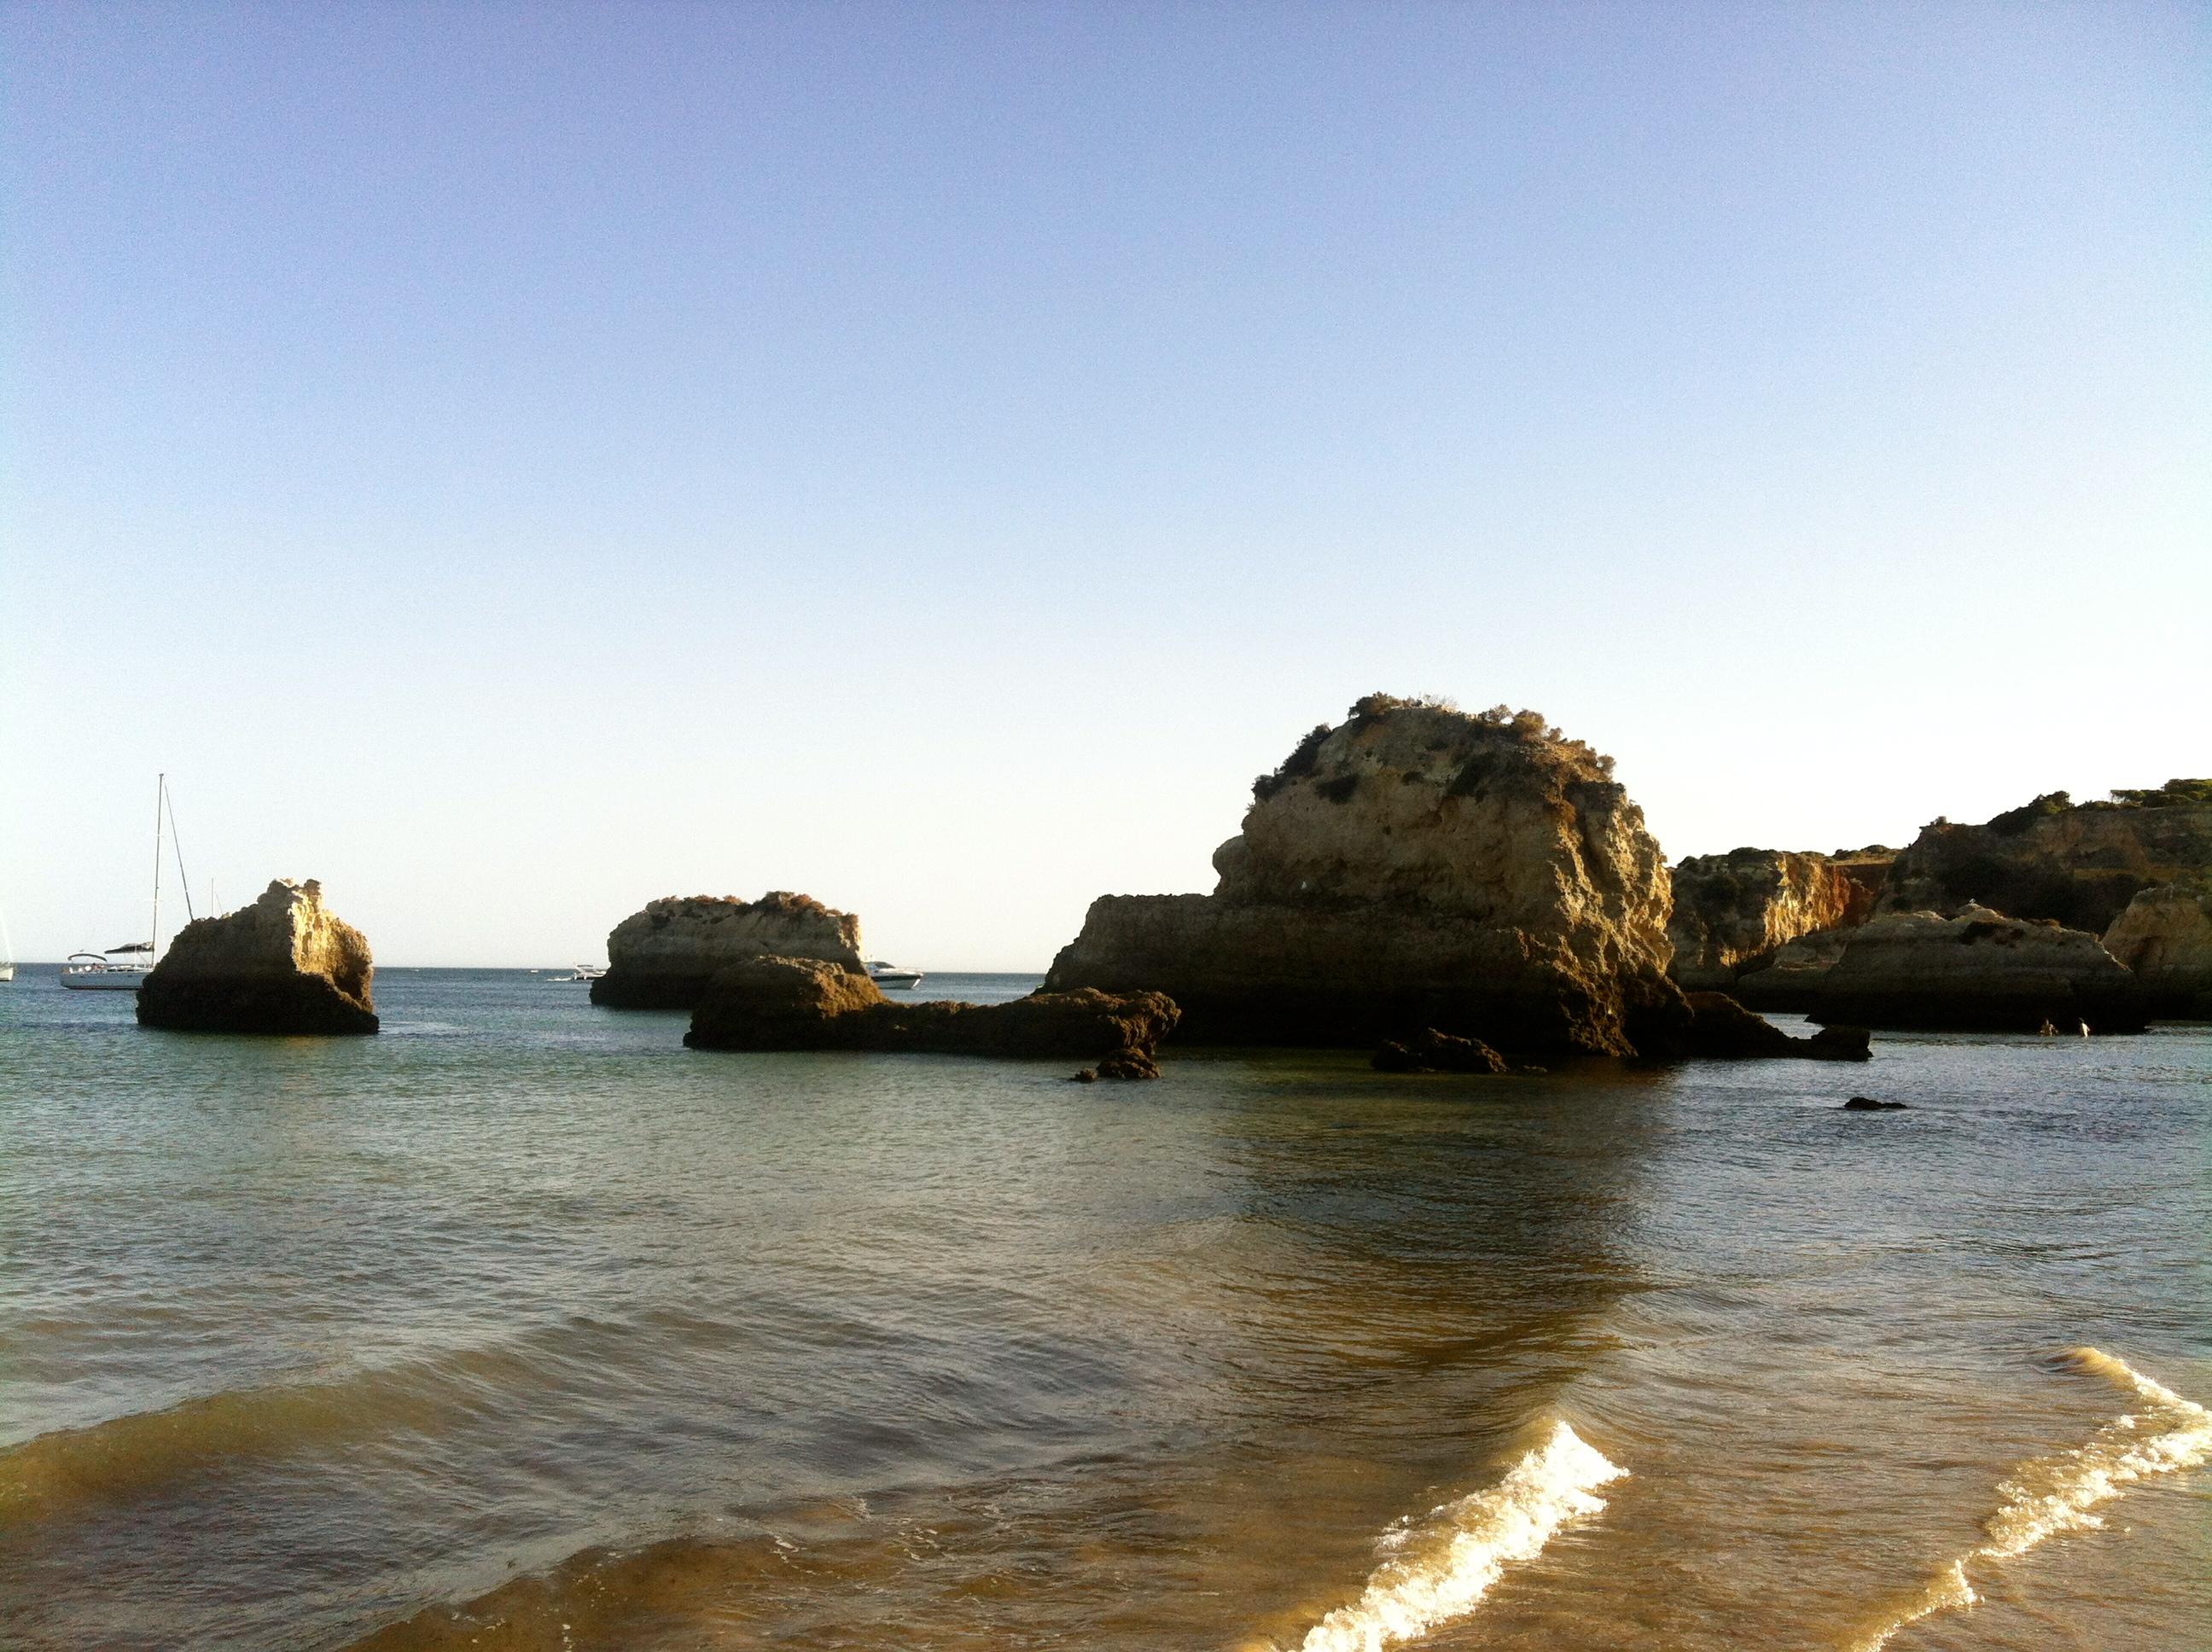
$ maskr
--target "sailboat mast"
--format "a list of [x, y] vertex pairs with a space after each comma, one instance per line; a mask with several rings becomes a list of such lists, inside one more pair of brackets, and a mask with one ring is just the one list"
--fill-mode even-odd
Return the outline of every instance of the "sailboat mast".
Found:
[[166, 793], [166, 776], [164, 773], [157, 775], [156, 828], [154, 852], [154, 872], [151, 926], [149, 945], [148, 963], [150, 967], [158, 951], [159, 912], [161, 875], [162, 818]]

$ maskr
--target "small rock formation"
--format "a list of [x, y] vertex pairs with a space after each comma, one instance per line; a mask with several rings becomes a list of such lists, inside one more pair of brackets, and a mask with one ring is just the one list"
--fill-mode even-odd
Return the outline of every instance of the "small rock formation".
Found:
[[2179, 1018], [2212, 1019], [2212, 883], [2160, 884], [2138, 892], [2104, 933], [2103, 948], [2134, 972], [2146, 991], [2157, 1001], [2159, 1012]]
[[1217, 850], [1214, 894], [1099, 897], [1079, 935], [1054, 960], [1045, 990], [1163, 991], [1183, 1008], [1182, 1036], [1203, 1042], [1366, 1047], [1425, 1028], [1515, 1050], [1622, 1055], [1688, 1020], [1680, 992], [1668, 978], [1668, 872], [1637, 806], [1611, 776], [1611, 762], [1526, 712], [1468, 715], [1443, 704], [1372, 695], [1357, 702], [1343, 725], [1315, 728], [1274, 773], [1259, 779], [1240, 834]]
[[1871, 849], [1849, 858], [1745, 847], [1724, 854], [1686, 858], [1673, 871], [1674, 909], [1668, 932], [1674, 949], [1672, 975], [1687, 990], [1729, 990], [1741, 970], [1763, 962], [1778, 949], [1809, 934], [1856, 926], [1870, 915], [1889, 870], [1887, 852]]
[[1389, 1072], [1435, 1072], [1504, 1074], [1511, 1071], [1509, 1062], [1498, 1053], [1480, 1041], [1453, 1036], [1431, 1028], [1405, 1041], [1385, 1041], [1376, 1053], [1370, 1064], [1376, 1071]]
[[1864, 1061], [1871, 1059], [1870, 1034], [1864, 1026], [1830, 1025], [1808, 1038], [1795, 1038], [1724, 993], [1696, 991], [1686, 995], [1693, 1018], [1685, 1038], [1685, 1053], [1711, 1057], [1741, 1059], [1777, 1058]]
[[229, 914], [198, 920], [185, 926], [138, 990], [137, 1015], [141, 1025], [170, 1029], [283, 1035], [374, 1034], [380, 1024], [373, 1007], [373, 959], [362, 933], [333, 916], [323, 904], [319, 882], [277, 879], [252, 904]]
[[700, 997], [684, 1043], [699, 1049], [754, 1051], [840, 1050], [1095, 1060], [1097, 1078], [1128, 1078], [1158, 1077], [1152, 1053], [1178, 1020], [1177, 1006], [1157, 992], [1115, 996], [1097, 991], [1042, 992], [1005, 1004], [981, 1005], [953, 1002], [892, 1002], [865, 975], [823, 959], [767, 957], [747, 959], [718, 971]]
[[1909, 1104], [1900, 1102], [1883, 1100], [1857, 1096], [1854, 1096], [1843, 1103], [1840, 1110], [1869, 1111], [1901, 1110], [1906, 1108]]
[[2172, 780], [2163, 788], [2116, 791], [2109, 801], [2075, 805], [2063, 791], [2047, 794], [1976, 827], [1937, 819], [1899, 858], [1880, 909], [1885, 912], [1929, 910], [1952, 914], [1971, 902], [2027, 920], [2049, 920], [2098, 935], [2105, 931], [2142, 889], [2212, 876], [2212, 780]]
[[617, 925], [608, 937], [609, 969], [590, 987], [592, 1004], [617, 1008], [684, 1009], [695, 1008], [717, 971], [745, 960], [767, 957], [822, 960], [864, 976], [859, 920], [804, 895], [776, 890], [753, 902], [733, 897], [669, 897], [655, 900]]
[[2140, 1031], [2148, 1022], [2146, 998], [2132, 974], [2102, 948], [2096, 936], [2047, 921], [2026, 922], [1971, 904], [1952, 919], [1930, 912], [1886, 914], [1850, 932], [1841, 957], [1822, 977], [1809, 1012], [1818, 1022], [1874, 1027], [1980, 1030], [2036, 1030], [2046, 1019], [2068, 1026], [2084, 1019], [2098, 1032]]

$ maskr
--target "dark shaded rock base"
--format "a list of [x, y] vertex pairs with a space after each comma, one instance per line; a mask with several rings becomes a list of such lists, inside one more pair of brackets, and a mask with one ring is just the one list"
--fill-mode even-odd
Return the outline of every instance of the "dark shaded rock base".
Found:
[[137, 1014], [140, 1025], [163, 1029], [289, 1036], [347, 1036], [375, 1034], [380, 1029], [379, 1017], [319, 976], [275, 980], [163, 981], [154, 975], [138, 990]]
[[981, 1005], [955, 1002], [876, 1003], [820, 1016], [791, 1013], [782, 1004], [763, 1005], [746, 995], [716, 995], [697, 1007], [684, 1042], [697, 1049], [769, 1051], [829, 1050], [979, 1055], [1012, 1059], [1075, 1059], [1096, 1061], [1099, 1077], [1133, 1078], [1157, 1076], [1151, 1053], [1176, 1025], [1180, 1012], [1171, 1000], [1154, 992], [1117, 995], [1089, 990], [1037, 994], [1006, 1004]]

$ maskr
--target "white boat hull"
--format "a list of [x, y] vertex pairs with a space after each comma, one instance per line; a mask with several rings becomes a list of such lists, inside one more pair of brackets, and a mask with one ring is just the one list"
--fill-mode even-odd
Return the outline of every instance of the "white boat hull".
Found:
[[63, 987], [74, 990], [137, 992], [144, 981], [147, 971], [106, 969], [64, 969], [60, 975]]
[[0, 983], [13, 982], [15, 975], [15, 966], [11, 963], [0, 963]]

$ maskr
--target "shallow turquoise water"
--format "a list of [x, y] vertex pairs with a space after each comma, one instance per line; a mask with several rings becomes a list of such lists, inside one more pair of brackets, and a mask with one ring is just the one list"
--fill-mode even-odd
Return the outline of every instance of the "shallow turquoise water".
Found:
[[[1158, 1084], [1073, 1086], [1062, 1064], [684, 1052], [680, 1017], [592, 1010], [580, 988], [516, 972], [384, 971], [378, 1039], [266, 1042], [142, 1032], [125, 996], [68, 994], [33, 970], [0, 993], [0, 1616], [9, 1646], [1210, 1647], [1389, 1644], [1390, 1611], [1415, 1646], [1844, 1648], [1897, 1618], [2014, 1505], [2190, 1430], [2190, 1419], [2066, 1351], [2094, 1345], [2191, 1400], [2212, 1400], [2211, 1029], [2098, 1042], [1885, 1036], [1874, 1063], [1597, 1067], [1509, 1080], [1379, 1077], [1350, 1055], [1174, 1052]], [[1903, 1623], [1895, 1648], [2202, 1647], [2212, 1642], [2209, 1471], [2185, 1462], [2144, 1473], [2016, 1555], [1968, 1563], [1979, 1604]], [[1516, 1473], [1563, 1422], [1626, 1476], [1576, 1487]], [[1033, 979], [931, 979], [924, 991], [1004, 996]], [[1911, 1102], [1902, 1114], [1838, 1113], [1855, 1090]]]

